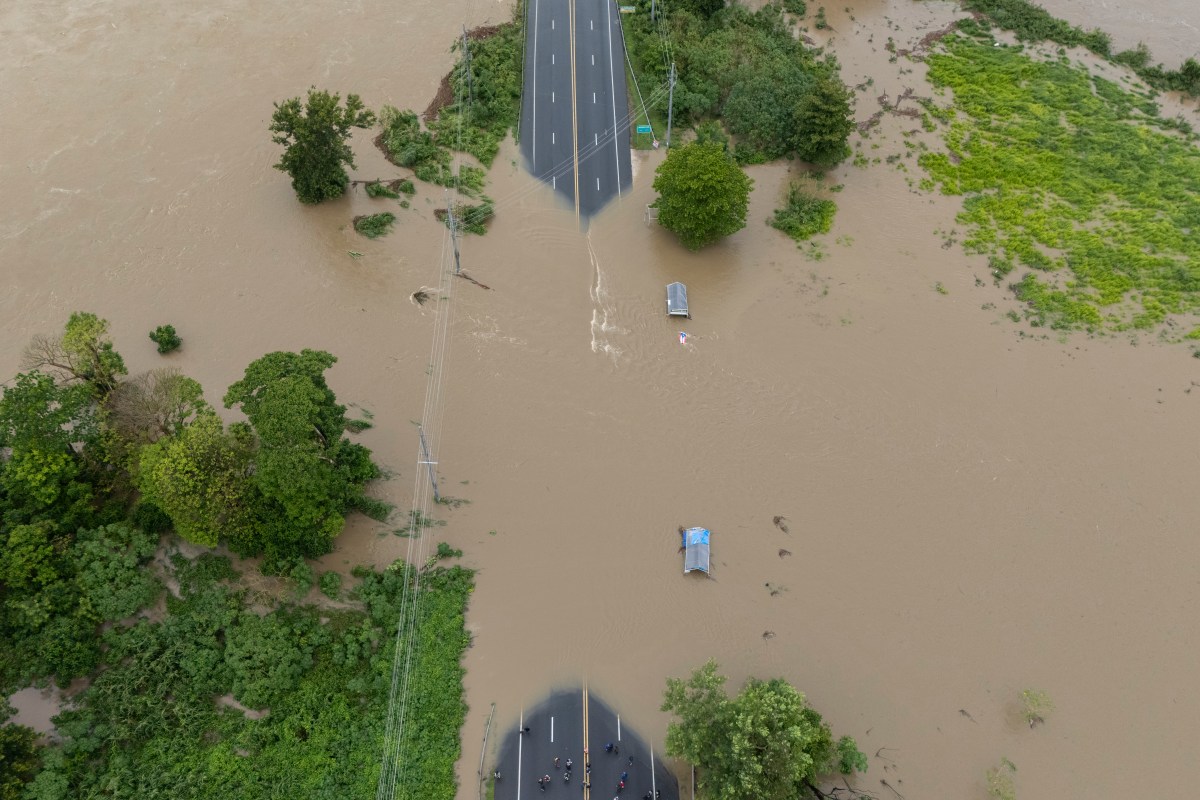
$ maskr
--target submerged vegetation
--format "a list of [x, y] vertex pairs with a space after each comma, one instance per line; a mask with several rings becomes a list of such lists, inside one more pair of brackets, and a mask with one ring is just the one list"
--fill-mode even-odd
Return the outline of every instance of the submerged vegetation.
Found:
[[380, 237], [389, 233], [396, 218], [394, 214], [387, 212], [377, 214], [358, 216], [353, 220], [354, 228], [359, 234], [372, 239]]
[[[622, 15], [626, 39], [637, 80], [648, 103], [665, 105], [670, 60], [675, 62], [677, 77], [674, 94], [675, 124], [719, 120], [734, 138], [733, 153], [740, 163], [760, 163], [795, 154], [800, 159], [823, 165], [835, 165], [850, 154], [846, 142], [851, 130], [850, 94], [840, 80], [837, 60], [797, 40], [783, 11], [771, 3], [754, 12], [737, 3], [676, 2], [658, 5], [657, 20], [651, 22], [651, 0], [637, 0], [635, 14]], [[664, 57], [664, 43], [669, 41], [670, 58]]]
[[174, 327], [168, 324], [159, 326], [149, 334], [149, 338], [157, 345], [157, 351], [161, 354], [166, 354], [177, 350], [182, 344], [182, 339], [178, 335]]
[[1020, 48], [997, 47], [953, 35], [942, 40], [942, 50], [928, 55], [930, 83], [953, 91], [953, 117], [945, 132], [946, 152], [922, 154], [920, 162], [930, 174], [922, 185], [966, 198], [959, 220], [969, 227], [963, 243], [968, 252], [986, 254], [997, 282], [1019, 269], [1026, 270], [1010, 287], [1026, 305], [1030, 323], [1059, 329], [1116, 330], [1158, 328], [1172, 315], [1200, 312], [1200, 150], [1157, 116], [1156, 105], [1062, 58], [1050, 62], [1033, 59]]
[[[342, 437], [349, 425], [323, 375], [336, 359], [325, 352], [271, 353], [251, 363], [223, 399], [248, 420], [227, 427], [205, 402], [198, 382], [165, 368], [129, 380], [102, 318], [77, 312], [59, 337], [37, 337], [25, 356], [26, 367], [0, 393], [0, 696], [27, 686], [89, 679], [56, 720], [57, 741], [41, 748], [30, 729], [11, 724], [0, 726], [0, 796], [5, 798], [126, 797], [370, 797], [379, 776], [395, 648], [418, 641], [410, 678], [413, 696], [403, 745], [413, 797], [452, 797], [463, 713], [461, 656], [469, 641], [462, 619], [474, 578], [469, 570], [432, 564], [420, 573], [398, 561], [382, 574], [360, 567], [345, 609], [299, 605], [316, 578], [305, 557], [327, 552], [348, 510], [370, 506], [362, 485], [378, 474], [368, 450]], [[280, 590], [264, 590], [259, 579], [244, 582], [228, 558], [205, 552], [191, 560], [175, 552], [171, 531], [205, 547], [223, 543], [242, 554], [265, 554], [262, 572], [283, 576]], [[416, 589], [415, 626], [396, 639], [401, 605]], [[329, 571], [318, 582], [324, 596], [342, 598], [341, 578]], [[460, 553], [439, 547], [439, 560]], [[0, 724], [12, 716], [2, 704]]]
[[806, 697], [783, 679], [762, 680], [750, 677], [739, 694], [730, 698], [725, 689], [726, 678], [718, 673], [716, 661], [710, 661], [694, 671], [688, 679], [669, 678], [661, 710], [673, 713], [679, 720], [669, 723], [666, 740], [666, 753], [695, 765], [703, 778], [696, 787], [701, 800], [724, 800], [728, 798], [834, 797], [818, 789], [817, 782], [831, 774], [850, 775], [868, 770], [868, 761], [852, 737], [843, 736], [835, 740], [829, 725], [807, 702]]
[[815, 196], [805, 191], [800, 184], [792, 184], [789, 188], [784, 208], [776, 210], [767, 223], [786, 234], [799, 243], [819, 233], [826, 233], [830, 230], [837, 206], [833, 201]]
[[[452, 49], [460, 55], [437, 97], [425, 113], [426, 127], [414, 111], [385, 106], [379, 114], [383, 130], [376, 142], [389, 159], [398, 165], [412, 169], [416, 179], [451, 188], [469, 197], [480, 198], [486, 182], [486, 168], [492, 164], [503, 140], [517, 124], [522, 90], [523, 3], [517, 2], [512, 20], [502, 25], [471, 31], [466, 37], [469, 54], [464, 54], [462, 40], [456, 41]], [[464, 164], [454, 170], [452, 154], [455, 150], [475, 157], [483, 167]], [[467, 230], [481, 234], [487, 231], [478, 214]], [[472, 208], [494, 211], [492, 202], [484, 196], [482, 204]], [[412, 195], [412, 184], [399, 190]]]
[[964, 8], [981, 13], [1000, 27], [1013, 31], [1019, 39], [1027, 41], [1051, 41], [1067, 47], [1082, 46], [1101, 56], [1130, 67], [1149, 85], [1159, 90], [1179, 91], [1192, 96], [1200, 96], [1200, 62], [1193, 58], [1186, 59], [1178, 70], [1168, 70], [1161, 64], [1151, 65], [1151, 54], [1143, 43], [1130, 50], [1113, 53], [1111, 37], [1104, 31], [1097, 29], [1086, 30], [1054, 17], [1044, 9], [1029, 0], [964, 0]]

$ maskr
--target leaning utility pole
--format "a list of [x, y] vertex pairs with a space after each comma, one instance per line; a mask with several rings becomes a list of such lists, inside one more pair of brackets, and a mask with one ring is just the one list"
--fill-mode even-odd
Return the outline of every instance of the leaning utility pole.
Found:
[[455, 275], [461, 274], [461, 268], [456, 219], [454, 213], [453, 203], [448, 203], [448, 219], [455, 261]]
[[672, 62], [670, 70], [669, 87], [669, 99], [668, 120], [666, 134], [666, 149], [669, 150], [671, 143], [671, 135], [673, 112], [673, 91], [675, 83], [675, 78], [676, 74], [674, 61]]

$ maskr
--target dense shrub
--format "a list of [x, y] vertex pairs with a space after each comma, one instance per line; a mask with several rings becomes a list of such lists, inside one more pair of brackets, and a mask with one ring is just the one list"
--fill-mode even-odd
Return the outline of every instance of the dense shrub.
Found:
[[831, 200], [819, 198], [805, 192], [800, 186], [793, 184], [789, 189], [785, 206], [781, 209], [776, 209], [772, 218], [768, 220], [768, 224], [783, 232], [798, 242], [805, 240], [819, 233], [825, 233], [830, 230], [837, 205]]
[[374, 198], [382, 197], [394, 199], [399, 199], [399, 193], [380, 181], [375, 181], [366, 184], [365, 190], [368, 196]]
[[355, 230], [362, 235], [372, 239], [380, 237], [389, 233], [396, 218], [390, 211], [378, 214], [355, 217], [354, 224]]
[[175, 328], [171, 325], [158, 326], [158, 327], [149, 334], [149, 338], [156, 343], [158, 352], [164, 354], [171, 352], [179, 348], [182, 344], [182, 340], [177, 334]]
[[[799, 149], [822, 153], [830, 164], [844, 157], [850, 127], [841, 121], [831, 128], [821, 116], [806, 113], [815, 89], [829, 82], [841, 86], [836, 60], [821, 57], [794, 37], [781, 8], [770, 3], [754, 13], [738, 3], [699, 13], [685, 4], [668, 4], [657, 25], [650, 21], [649, 0], [639, 0], [639, 13], [623, 16], [627, 43], [638, 81], [645, 88], [666, 83], [668, 63], [662, 52], [664, 38], [669, 36], [678, 77], [674, 93], [675, 120], [696, 123], [719, 118], [736, 140], [733, 152], [740, 163], [759, 163], [785, 156]], [[815, 149], [809, 143], [814, 136], [819, 139], [835, 128], [840, 139]], [[826, 90], [819, 110], [825, 111], [831, 94]], [[848, 115], [848, 109], [834, 115], [835, 121]]]

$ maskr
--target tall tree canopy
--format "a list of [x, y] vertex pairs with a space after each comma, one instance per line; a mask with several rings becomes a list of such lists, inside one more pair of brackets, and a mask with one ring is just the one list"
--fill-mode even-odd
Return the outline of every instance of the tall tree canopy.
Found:
[[344, 514], [363, 497], [363, 484], [379, 475], [367, 449], [342, 437], [346, 427], [345, 409], [325, 382], [324, 373], [337, 359], [327, 352], [304, 349], [301, 353], [273, 352], [249, 364], [242, 380], [231, 385], [223, 401], [228, 409], [238, 405], [257, 435], [258, 447], [252, 480], [261, 497], [260, 519], [270, 529], [266, 536], [268, 552], [298, 553], [312, 558], [327, 552], [344, 522]]
[[851, 105], [852, 93], [835, 75], [827, 75], [817, 80], [810, 90], [799, 102], [795, 109], [794, 126], [791, 144], [798, 157], [805, 161], [822, 166], [833, 166], [848, 157], [851, 151], [847, 141], [854, 127]]
[[866, 759], [849, 736], [835, 741], [829, 727], [818, 713], [807, 705], [804, 695], [782, 679], [748, 681], [740, 694], [730, 698], [723, 687], [727, 679], [717, 672], [717, 663], [711, 660], [686, 679], [668, 679], [662, 710], [674, 713], [679, 719], [668, 726], [667, 754], [690, 761], [699, 770], [697, 791], [704, 800], [788, 800], [808, 794], [820, 796], [814, 782], [822, 775], [837, 772], [846, 774], [867, 769]]
[[366, 108], [357, 94], [348, 94], [344, 106], [340, 106], [340, 96], [313, 88], [309, 90], [306, 102], [302, 105], [300, 98], [292, 98], [276, 104], [270, 128], [274, 142], [286, 148], [275, 168], [288, 173], [299, 200], [303, 203], [316, 203], [342, 195], [349, 181], [344, 165], [354, 168], [353, 152], [347, 143], [352, 127], [366, 128], [375, 123], [374, 113]]
[[690, 143], [672, 150], [657, 170], [653, 186], [660, 196], [654, 205], [659, 211], [659, 224], [677, 234], [686, 247], [695, 250], [745, 227], [750, 190], [753, 183], [719, 142]]
[[44, 372], [65, 383], [78, 381], [89, 385], [98, 396], [104, 397], [116, 387], [120, 377], [128, 373], [122, 357], [116, 352], [108, 335], [109, 322], [90, 312], [74, 312], [70, 317], [61, 336], [56, 337], [41, 335], [34, 336], [23, 355], [22, 365], [25, 370]]
[[142, 449], [138, 465], [138, 484], [144, 500], [153, 503], [169, 516], [177, 533], [189, 541], [208, 546], [216, 546], [222, 537], [227, 538], [234, 550], [254, 552], [257, 548], [257, 529], [253, 513], [254, 497], [250, 479], [252, 451], [249, 441], [226, 432], [221, 421], [211, 409], [206, 409], [176, 435], [160, 439]]
[[90, 521], [92, 514], [92, 489], [83, 475], [87, 467], [84, 457], [85, 448], [96, 440], [98, 434], [90, 388], [82, 383], [63, 387], [49, 375], [38, 372], [17, 374], [12, 385], [4, 388], [0, 401], [0, 447], [11, 448], [9, 458], [0, 458], [0, 511], [6, 524], [39, 520], [52, 520], [67, 530]]

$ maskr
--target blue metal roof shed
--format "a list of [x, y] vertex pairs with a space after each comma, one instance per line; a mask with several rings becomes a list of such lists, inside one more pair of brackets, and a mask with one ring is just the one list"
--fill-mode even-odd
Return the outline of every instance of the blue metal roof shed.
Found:
[[686, 286], [680, 282], [675, 282], [670, 284], [666, 287], [667, 293], [667, 307], [668, 315], [690, 317], [688, 306]]
[[681, 531], [682, 543], [685, 553], [684, 570], [685, 574], [692, 571], [700, 571], [708, 574], [710, 565], [710, 530], [698, 527], [694, 527]]

